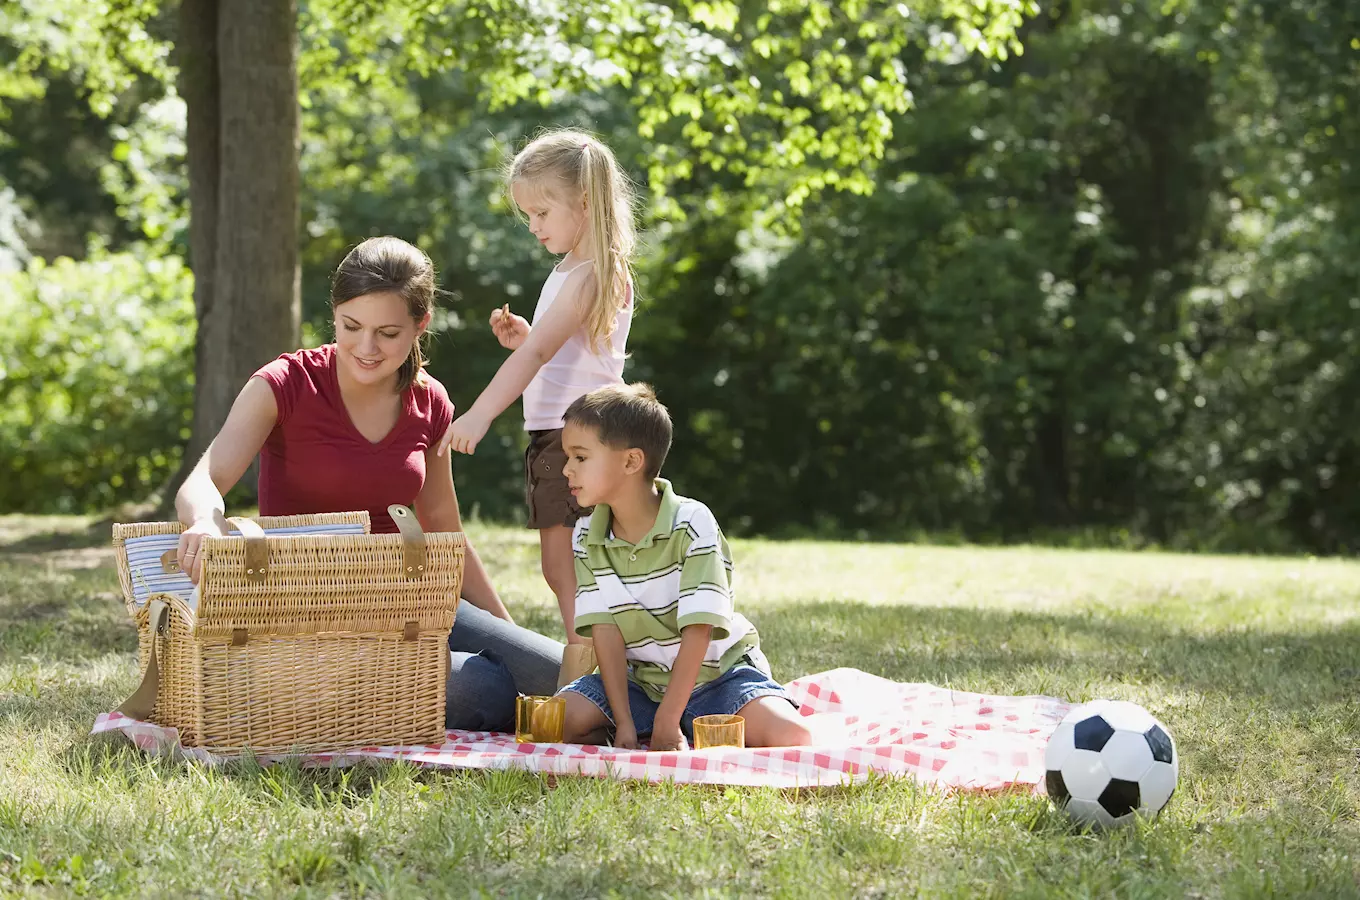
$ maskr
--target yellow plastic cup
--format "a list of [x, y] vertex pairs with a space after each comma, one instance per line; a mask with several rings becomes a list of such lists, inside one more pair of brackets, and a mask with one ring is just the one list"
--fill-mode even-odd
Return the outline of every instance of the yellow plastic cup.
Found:
[[552, 743], [561, 742], [563, 738], [565, 707], [565, 696], [559, 695], [550, 697], [521, 695], [516, 699], [516, 743]]
[[744, 748], [744, 719], [737, 715], [707, 715], [693, 719], [694, 749], [700, 750], [712, 747], [726, 746]]

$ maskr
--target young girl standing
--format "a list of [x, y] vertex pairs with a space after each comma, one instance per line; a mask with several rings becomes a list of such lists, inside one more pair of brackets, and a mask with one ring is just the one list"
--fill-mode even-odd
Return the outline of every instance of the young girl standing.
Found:
[[494, 419], [523, 394], [526, 429], [530, 433], [525, 465], [529, 526], [540, 532], [542, 574], [557, 598], [569, 646], [563, 665], [563, 679], [594, 668], [592, 656], [573, 627], [576, 584], [571, 537], [573, 524], [589, 511], [578, 506], [562, 471], [567, 459], [560, 440], [564, 413], [573, 401], [599, 387], [621, 383], [632, 308], [631, 259], [635, 242], [630, 184], [609, 149], [587, 134], [569, 130], [550, 133], [533, 140], [513, 159], [507, 174], [507, 189], [535, 238], [561, 259], [546, 278], [531, 323], [505, 307], [492, 312], [489, 325], [502, 346], [513, 352], [469, 410], [450, 424], [438, 447], [471, 455]]

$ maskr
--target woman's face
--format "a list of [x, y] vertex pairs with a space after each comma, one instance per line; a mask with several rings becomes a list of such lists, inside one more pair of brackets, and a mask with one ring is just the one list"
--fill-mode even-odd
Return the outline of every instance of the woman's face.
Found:
[[334, 311], [338, 363], [353, 382], [373, 386], [394, 377], [409, 355], [414, 342], [424, 331], [429, 321], [429, 314], [420, 322], [413, 320], [404, 300], [398, 294], [383, 292], [362, 295], [335, 306]]

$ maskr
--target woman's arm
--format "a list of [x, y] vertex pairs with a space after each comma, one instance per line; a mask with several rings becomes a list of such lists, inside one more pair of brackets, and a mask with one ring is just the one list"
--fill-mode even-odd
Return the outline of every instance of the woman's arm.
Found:
[[596, 283], [593, 272], [584, 272], [579, 278], [573, 274], [564, 286], [561, 301], [553, 304], [540, 322], [534, 324], [525, 340], [500, 367], [492, 380], [469, 409], [451, 425], [438, 445], [438, 453], [442, 454], [449, 446], [460, 453], [472, 453], [494, 419], [522, 395], [541, 367], [551, 359], [573, 334], [582, 328], [589, 307], [588, 300], [595, 295]]
[[[426, 451], [426, 480], [415, 502], [416, 515], [423, 529], [433, 532], [462, 532], [463, 528], [451, 470], [451, 459], [432, 448]], [[464, 599], [502, 619], [513, 622], [511, 615], [500, 599], [472, 543], [468, 540], [466, 546], [462, 591]]]
[[221, 429], [177, 493], [175, 503], [178, 518], [187, 528], [180, 538], [177, 554], [180, 567], [197, 584], [200, 575], [199, 545], [204, 534], [222, 535], [227, 532], [223, 495], [240, 480], [277, 423], [277, 406], [272, 389], [262, 379], [251, 377], [238, 395]]

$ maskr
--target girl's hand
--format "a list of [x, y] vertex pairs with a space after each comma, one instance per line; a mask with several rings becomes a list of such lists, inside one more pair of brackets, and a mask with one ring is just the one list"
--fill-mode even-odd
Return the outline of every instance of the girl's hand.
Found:
[[213, 518], [198, 519], [180, 535], [176, 555], [179, 568], [187, 574], [193, 584], [198, 584], [201, 574], [201, 562], [200, 557], [202, 540], [205, 535], [224, 536], [225, 532], [222, 526]]
[[487, 432], [490, 423], [469, 412], [453, 421], [437, 445], [437, 455], [441, 456], [451, 447], [454, 451], [471, 455], [477, 445]]
[[527, 337], [531, 327], [529, 322], [521, 316], [511, 313], [507, 305], [493, 311], [490, 318], [490, 325], [501, 346], [512, 351], [518, 349]]

